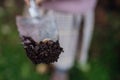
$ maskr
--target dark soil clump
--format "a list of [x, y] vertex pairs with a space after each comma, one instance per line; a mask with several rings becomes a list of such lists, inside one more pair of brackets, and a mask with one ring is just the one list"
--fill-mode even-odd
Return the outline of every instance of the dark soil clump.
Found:
[[21, 38], [24, 46], [24, 48], [26, 51], [26, 53], [30, 60], [35, 64], [46, 63], [47, 64], [52, 63], [58, 60], [60, 53], [63, 52], [63, 48], [60, 47], [59, 41], [53, 42], [55, 41], [49, 40], [45, 41], [41, 41], [38, 43], [34, 41], [31, 37], [22, 36]]

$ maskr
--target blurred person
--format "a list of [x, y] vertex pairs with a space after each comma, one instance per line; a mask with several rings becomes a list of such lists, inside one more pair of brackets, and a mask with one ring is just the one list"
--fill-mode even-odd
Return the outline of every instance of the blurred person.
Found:
[[[83, 71], [87, 71], [88, 69], [87, 63], [88, 57], [88, 53], [90, 45], [91, 39], [92, 39], [92, 35], [94, 27], [94, 17], [96, 2], [96, 0], [46, 0], [42, 2], [41, 0], [37, 0], [37, 3], [41, 5], [43, 7], [50, 10], [55, 10], [54, 14], [56, 19], [57, 26], [59, 30], [59, 37], [60, 43], [64, 50], [64, 53], [61, 54], [59, 59], [58, 62], [54, 63], [55, 69], [51, 80], [70, 80], [68, 79], [68, 75], [67, 73], [70, 68], [74, 65], [75, 55], [78, 43], [80, 24], [83, 16], [84, 20], [84, 22], [83, 37], [81, 49], [79, 59], [78, 61], [80, 65], [80, 67]], [[28, 5], [29, 5], [29, 0], [25, 0]]]

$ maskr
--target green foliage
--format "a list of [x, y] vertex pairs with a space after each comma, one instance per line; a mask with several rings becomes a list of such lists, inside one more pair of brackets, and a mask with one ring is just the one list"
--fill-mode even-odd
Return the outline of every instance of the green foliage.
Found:
[[[120, 45], [120, 16], [113, 16], [113, 13], [109, 13], [107, 17], [108, 17], [109, 22], [107, 26], [101, 26], [103, 27], [96, 25], [96, 26], [90, 51], [90, 56], [91, 56], [89, 61], [90, 65], [90, 71], [85, 73], [80, 70], [77, 66], [77, 64], [71, 69], [69, 73], [70, 77], [70, 80], [120, 80], [120, 57], [120, 53], [119, 55], [120, 49], [119, 51]], [[16, 26], [15, 21], [16, 11], [16, 10], [20, 12], [19, 8], [16, 8], [15, 5], [16, 2], [14, 2], [16, 0], [11, 0], [13, 3], [9, 3], [13, 5], [7, 5], [3, 7], [0, 7], [0, 80], [49, 80], [50, 74], [41, 75], [37, 74], [35, 70], [34, 69], [35, 67], [27, 57], [25, 54], [25, 52], [21, 44], [20, 43], [19, 37]]]

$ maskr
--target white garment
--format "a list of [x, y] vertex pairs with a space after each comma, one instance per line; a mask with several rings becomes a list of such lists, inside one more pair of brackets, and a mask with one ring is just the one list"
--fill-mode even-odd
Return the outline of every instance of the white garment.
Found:
[[94, 11], [89, 11], [85, 14], [81, 14], [77, 15], [76, 16], [71, 14], [67, 14], [55, 13], [57, 25], [59, 30], [59, 33], [60, 43], [64, 50], [64, 53], [61, 54], [59, 60], [58, 58], [58, 62], [55, 63], [55, 67], [62, 70], [67, 70], [71, 68], [73, 66], [76, 54], [77, 45], [80, 45], [78, 44], [78, 40], [79, 34], [80, 24], [82, 17], [83, 16], [85, 24], [84, 27], [83, 38], [82, 49], [84, 50], [81, 50], [82, 54], [81, 52], [81, 56], [79, 60], [80, 63], [82, 63], [86, 64], [87, 62], [88, 56], [88, 52], [91, 39], [93, 30], [94, 20]]

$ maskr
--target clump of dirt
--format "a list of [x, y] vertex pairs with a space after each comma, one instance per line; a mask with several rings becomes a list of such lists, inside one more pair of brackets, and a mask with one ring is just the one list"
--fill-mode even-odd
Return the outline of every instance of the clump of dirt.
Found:
[[38, 64], [43, 63], [47, 64], [55, 62], [57, 62], [58, 59], [61, 52], [63, 52], [63, 48], [60, 47], [59, 41], [53, 42], [55, 41], [49, 40], [40, 41], [39, 43], [38, 43], [34, 41], [31, 37], [23, 36], [21, 37], [22, 41], [22, 42], [24, 46], [25, 51], [26, 49], [26, 53], [29, 58], [34, 64]]

